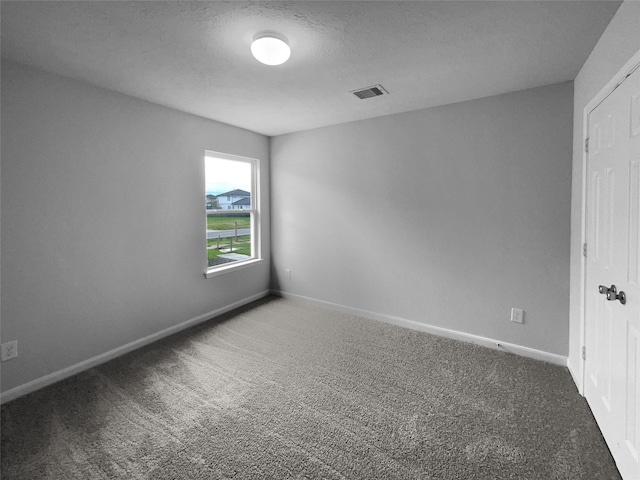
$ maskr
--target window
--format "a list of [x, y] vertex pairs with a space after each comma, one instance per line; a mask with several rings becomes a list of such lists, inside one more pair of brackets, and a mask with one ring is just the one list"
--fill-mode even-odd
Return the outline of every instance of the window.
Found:
[[215, 201], [206, 203], [206, 225], [207, 267], [205, 276], [208, 278], [224, 272], [252, 264], [260, 260], [259, 225], [259, 216], [257, 183], [259, 160], [214, 152], [205, 151], [205, 197], [210, 198], [213, 194]]

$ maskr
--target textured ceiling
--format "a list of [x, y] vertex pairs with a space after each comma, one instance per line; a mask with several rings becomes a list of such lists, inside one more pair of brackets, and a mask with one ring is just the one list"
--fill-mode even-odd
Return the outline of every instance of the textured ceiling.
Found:
[[[504, 93], [574, 79], [619, 5], [618, 1], [523, 1], [305, 2], [159, 2], [155, 1], [5, 2], [0, 3], [2, 54], [5, 58], [164, 105], [268, 135], [274, 135]], [[266, 67], [252, 58], [249, 46], [255, 32], [271, 29], [286, 36], [293, 50], [290, 61], [278, 67]], [[390, 95], [360, 101], [349, 91], [381, 83]]]

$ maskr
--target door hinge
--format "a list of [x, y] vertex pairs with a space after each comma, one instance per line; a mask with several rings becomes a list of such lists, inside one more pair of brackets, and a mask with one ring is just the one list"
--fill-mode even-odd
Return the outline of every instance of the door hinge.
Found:
[[586, 346], [583, 346], [582, 349], [582, 357], [583, 361], [586, 360]]
[[586, 257], [587, 257], [587, 243], [584, 243], [583, 246], [583, 256]]
[[588, 153], [589, 151], [589, 138], [586, 138], [585, 141], [584, 147], [585, 153]]

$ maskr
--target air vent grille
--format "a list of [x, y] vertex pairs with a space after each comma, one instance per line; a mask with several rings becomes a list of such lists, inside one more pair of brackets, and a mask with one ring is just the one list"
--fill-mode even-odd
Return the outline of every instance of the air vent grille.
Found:
[[369, 87], [365, 88], [356, 90], [351, 92], [352, 93], [361, 100], [383, 95], [389, 93], [380, 85], [376, 85]]

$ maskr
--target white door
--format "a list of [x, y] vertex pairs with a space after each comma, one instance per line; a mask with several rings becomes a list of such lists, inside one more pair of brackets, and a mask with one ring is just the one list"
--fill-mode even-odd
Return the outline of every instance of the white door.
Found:
[[[640, 480], [640, 474], [640, 179], [640, 68], [636, 70], [589, 114], [587, 206], [586, 319], [585, 395], [624, 480]], [[623, 304], [621, 291], [627, 301]]]

